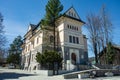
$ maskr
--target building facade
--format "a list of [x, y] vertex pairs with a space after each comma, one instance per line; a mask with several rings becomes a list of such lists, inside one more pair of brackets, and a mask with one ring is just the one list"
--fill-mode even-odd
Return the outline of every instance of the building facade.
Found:
[[[84, 23], [80, 18], [79, 16], [73, 7], [69, 8], [64, 14], [57, 19], [55, 23], [57, 23], [56, 26], [56, 30], [55, 34], [56, 38], [56, 46], [58, 53], [62, 56], [63, 60], [63, 69], [68, 70], [72, 70], [76, 68], [76, 65], [86, 64], [88, 60], [87, 40], [86, 36], [82, 34], [82, 29], [81, 29]], [[38, 65], [39, 65], [36, 61], [35, 57], [36, 57], [37, 52], [41, 52], [41, 54], [44, 50], [48, 49], [52, 50], [53, 48], [53, 31], [51, 30], [41, 29], [40, 23], [39, 23], [36, 25], [30, 24], [27, 32], [24, 37], [24, 44], [22, 46], [23, 50], [22, 51], [22, 65], [24, 69], [28, 69], [31, 70], [35, 69], [39, 69]]]

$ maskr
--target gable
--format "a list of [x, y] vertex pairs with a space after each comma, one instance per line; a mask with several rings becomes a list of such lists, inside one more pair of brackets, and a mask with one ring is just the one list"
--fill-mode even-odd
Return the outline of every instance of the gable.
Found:
[[76, 11], [72, 6], [71, 8], [66, 11], [65, 14], [68, 16], [78, 19], [80, 19], [80, 18]]
[[29, 24], [28, 31], [32, 30], [31, 29], [31, 26]]
[[36, 26], [37, 25], [31, 24], [30, 24], [28, 28], [28, 31], [33, 30]]

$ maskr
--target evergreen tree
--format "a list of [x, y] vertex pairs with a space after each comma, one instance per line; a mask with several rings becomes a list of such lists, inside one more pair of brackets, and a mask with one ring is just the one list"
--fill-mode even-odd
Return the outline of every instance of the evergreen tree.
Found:
[[45, 28], [49, 28], [45, 26], [48, 26], [53, 27], [54, 41], [54, 51], [55, 49], [55, 26], [56, 28], [55, 20], [60, 16], [60, 12], [63, 10], [63, 6], [60, 2], [59, 0], [49, 0], [46, 6], [46, 13], [45, 17], [41, 22], [44, 27]]
[[41, 64], [41, 67], [47, 68], [53, 70], [54, 68], [54, 62], [58, 62], [59, 68], [62, 61], [62, 60], [61, 56], [56, 52], [52, 51], [45, 51], [45, 52], [41, 54], [41, 53], [38, 52], [36, 56], [36, 61]]
[[106, 52], [106, 63], [108, 64], [112, 64], [113, 60], [114, 60], [115, 52], [115, 51], [111, 42], [110, 41], [107, 45]]
[[20, 60], [21, 48], [22, 42], [23, 44], [22, 37], [21, 36], [17, 36], [14, 40], [12, 44], [10, 44], [9, 54], [7, 58], [7, 62], [9, 63], [13, 63], [15, 65], [20, 65]]

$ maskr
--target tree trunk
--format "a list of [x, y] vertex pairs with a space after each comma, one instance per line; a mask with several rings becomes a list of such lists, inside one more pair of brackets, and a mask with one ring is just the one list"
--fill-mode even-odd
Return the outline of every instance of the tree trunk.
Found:
[[53, 25], [54, 29], [53, 33], [54, 37], [54, 52], [56, 49], [55, 44], [56, 46], [55, 42], [56, 44], [55, 38], [56, 40], [55, 36], [55, 18], [53, 23], [54, 23]]
[[98, 59], [97, 50], [97, 44], [94, 44], [94, 48], [95, 58], [95, 62], [98, 63]]

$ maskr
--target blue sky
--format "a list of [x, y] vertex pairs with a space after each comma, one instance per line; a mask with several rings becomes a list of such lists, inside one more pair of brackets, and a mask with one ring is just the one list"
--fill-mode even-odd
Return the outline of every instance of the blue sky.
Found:
[[[22, 35], [22, 36], [26, 33], [29, 23], [37, 24], [44, 16], [45, 12], [45, 5], [46, 5], [48, 0], [0, 0], [0, 12], [3, 14], [4, 18], [4, 23], [3, 23], [5, 27], [5, 34], [8, 40], [8, 44], [10, 44], [17, 35]], [[120, 4], [120, 0], [60, 0], [64, 7], [64, 10], [61, 12], [64, 12], [72, 6], [74, 6], [74, 7], [78, 13], [81, 19], [86, 22], [86, 15], [91, 12], [98, 13], [99, 13], [100, 9], [103, 4], [105, 4], [109, 14], [111, 20], [113, 24], [113, 42], [120, 45]], [[85, 28], [83, 28], [83, 33], [87, 35]], [[89, 54], [89, 56], [93, 56], [93, 54]], [[90, 53], [90, 48], [89, 51]]]

